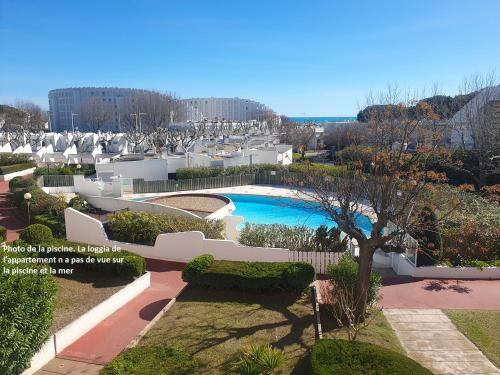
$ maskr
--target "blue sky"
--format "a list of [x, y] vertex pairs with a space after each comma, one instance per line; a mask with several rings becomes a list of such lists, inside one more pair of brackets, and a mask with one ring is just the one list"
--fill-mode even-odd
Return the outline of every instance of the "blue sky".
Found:
[[8, 103], [18, 99], [30, 99], [47, 108], [47, 93], [49, 89], [76, 86], [101, 86], [136, 87], [174, 92], [181, 97], [210, 96], [251, 98], [265, 103], [280, 113], [295, 116], [355, 115], [369, 90], [381, 91], [390, 83], [397, 83], [400, 87], [423, 90], [437, 81], [445, 94], [456, 94], [462, 78], [475, 73], [500, 72], [500, 0], [338, 1], [214, 1], [171, 0], [61, 1], [0, 0], [0, 103]]

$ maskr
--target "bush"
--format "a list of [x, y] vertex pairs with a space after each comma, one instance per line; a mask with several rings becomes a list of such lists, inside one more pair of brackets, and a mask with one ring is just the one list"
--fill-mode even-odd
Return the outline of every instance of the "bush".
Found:
[[[348, 291], [354, 291], [357, 280], [358, 264], [349, 254], [345, 254], [337, 264], [330, 264], [327, 268], [327, 276], [333, 284], [344, 288]], [[378, 295], [378, 291], [381, 285], [382, 279], [379, 273], [372, 270], [367, 299], [367, 304], [370, 305], [377, 301]]]
[[86, 212], [89, 210], [89, 206], [87, 202], [82, 196], [78, 195], [70, 199], [68, 206], [72, 208], [73, 208], [78, 211], [82, 212]]
[[442, 239], [439, 230], [436, 216], [433, 209], [425, 205], [418, 216], [419, 226], [417, 230], [413, 231], [412, 236], [418, 241], [419, 245], [417, 260], [417, 266], [434, 265], [442, 256]]
[[65, 237], [65, 223], [64, 218], [59, 216], [55, 216], [51, 214], [40, 214], [33, 217], [34, 222], [38, 224], [42, 224], [50, 228], [54, 236], [59, 237]]
[[284, 356], [282, 351], [269, 345], [251, 345], [243, 354], [239, 361], [233, 364], [232, 369], [238, 374], [247, 374], [273, 375], [284, 362]]
[[83, 174], [87, 177], [96, 173], [95, 168], [93, 164], [82, 164], [80, 169], [77, 168], [77, 165], [65, 165], [53, 167], [49, 168], [50, 167], [39, 167], [35, 169], [34, 174], [35, 176], [50, 175], [79, 175]]
[[132, 278], [141, 276], [145, 272], [146, 266], [144, 258], [138, 256], [132, 255], [128, 255], [123, 257], [122, 263], [118, 263], [116, 267], [116, 273], [120, 276], [127, 278]]
[[246, 223], [240, 234], [239, 242], [243, 245], [261, 247], [286, 248], [292, 251], [317, 251], [342, 252], [347, 249], [347, 238], [340, 240], [341, 231], [336, 228], [329, 229], [323, 225], [314, 230], [306, 226], [290, 226], [282, 224], [256, 224]]
[[31, 178], [25, 178], [21, 177], [17, 176], [19, 177], [15, 177], [9, 181], [9, 191], [12, 192], [16, 191], [16, 189], [23, 189], [37, 187], [37, 184], [35, 180]]
[[157, 236], [161, 233], [172, 233], [192, 231], [199, 231], [203, 233], [206, 238], [215, 239], [223, 239], [224, 222], [220, 220], [207, 220], [203, 219], [179, 216], [174, 216], [166, 214], [157, 214], [142, 212], [125, 211], [110, 215], [106, 227], [110, 238], [119, 241], [150, 245], [154, 245]]
[[7, 236], [7, 229], [3, 226], [0, 225], [0, 242], [2, 242], [6, 240]]
[[[212, 259], [203, 254], [203, 261], [196, 258], [189, 262], [186, 267], [188, 270], [186, 274], [183, 274], [183, 280], [191, 283], [195, 285], [218, 289], [237, 290], [248, 292], [273, 292], [278, 291], [297, 292], [301, 292], [313, 281], [315, 274], [314, 268], [309, 263], [267, 262], [218, 261], [209, 262]], [[191, 262], [195, 262], [194, 267]], [[208, 266], [205, 265], [210, 262]]]
[[31, 154], [24, 154], [4, 153], [0, 153], [0, 166], [6, 166], [18, 164], [22, 164], [31, 162], [30, 160]]
[[53, 240], [53, 235], [51, 230], [48, 226], [41, 224], [32, 224], [23, 230], [20, 235], [20, 239], [31, 245], [39, 245], [49, 243]]
[[5, 166], [0, 166], [0, 175], [5, 175], [16, 172], [21, 171], [28, 169], [33, 168], [33, 163], [29, 162], [29, 163], [16, 164]]
[[42, 274], [11, 274], [4, 271], [8, 269], [42, 269], [31, 264], [6, 264], [4, 256], [11, 256], [0, 251], [0, 269], [4, 270], [0, 275], [0, 373], [8, 375], [20, 374], [25, 368], [29, 367], [30, 361], [32, 357], [49, 337], [53, 316], [53, 310], [56, 287], [54, 280], [50, 273]]
[[210, 254], [205, 254], [195, 258], [188, 263], [184, 268], [182, 272], [182, 279], [187, 282], [191, 282], [198, 278], [201, 274], [207, 270], [210, 265], [214, 262], [214, 257]]
[[125, 350], [110, 362], [101, 370], [100, 375], [124, 375], [128, 374], [141, 375], [148, 375], [152, 374], [159, 375], [190, 375], [199, 374], [198, 365], [196, 361], [187, 354], [179, 349], [174, 347], [146, 346], [140, 346]]
[[377, 375], [432, 375], [432, 373], [415, 361], [403, 355], [388, 349], [365, 342], [323, 339], [316, 342], [313, 346], [311, 354], [312, 375], [343, 374], [362, 375], [366, 374]]

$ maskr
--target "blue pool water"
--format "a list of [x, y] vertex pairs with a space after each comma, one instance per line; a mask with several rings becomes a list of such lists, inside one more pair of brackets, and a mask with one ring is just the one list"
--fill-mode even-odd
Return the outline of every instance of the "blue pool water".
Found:
[[[316, 228], [324, 224], [330, 228], [337, 226], [335, 222], [330, 220], [328, 216], [320, 211], [318, 205], [310, 206], [314, 203], [305, 203], [299, 200], [295, 199], [280, 197], [273, 197], [254, 195], [223, 194], [232, 200], [236, 208], [232, 215], [244, 216], [244, 223], [265, 224], [284, 224], [292, 226], [297, 226], [304, 225], [312, 228]], [[369, 234], [371, 230], [372, 225], [368, 217], [359, 214], [356, 220], [357, 224], [365, 233]]]

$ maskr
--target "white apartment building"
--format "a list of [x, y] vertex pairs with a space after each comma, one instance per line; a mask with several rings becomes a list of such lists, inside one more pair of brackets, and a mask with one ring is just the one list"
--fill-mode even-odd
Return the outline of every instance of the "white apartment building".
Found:
[[197, 122], [197, 121], [208, 120], [208, 121], [217, 120], [248, 121], [257, 119], [258, 114], [269, 109], [263, 104], [249, 99], [233, 98], [218, 98], [211, 97], [207, 98], [198, 98], [182, 99], [188, 109], [187, 117], [188, 121]]

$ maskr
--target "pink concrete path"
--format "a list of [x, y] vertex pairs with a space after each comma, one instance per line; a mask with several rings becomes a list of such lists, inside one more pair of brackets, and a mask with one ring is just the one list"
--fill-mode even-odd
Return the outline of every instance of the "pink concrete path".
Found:
[[4, 226], [7, 230], [7, 236], [6, 241], [10, 242], [18, 239], [20, 231], [26, 227], [26, 223], [20, 218], [14, 207], [8, 207], [6, 200], [6, 197], [9, 190], [8, 181], [0, 181], [0, 225]]
[[122, 351], [165, 306], [171, 299], [176, 297], [186, 285], [181, 278], [181, 270], [185, 264], [179, 263], [147, 259], [147, 268], [151, 273], [151, 286], [128, 303], [103, 321], [61, 352], [57, 357], [73, 360], [98, 364], [104, 364], [110, 361]]
[[445, 279], [419, 279], [405, 276], [385, 275], [383, 285], [381, 289], [382, 300], [381, 305], [385, 308], [424, 309], [470, 309], [493, 310], [500, 310], [500, 280], [467, 280]]

